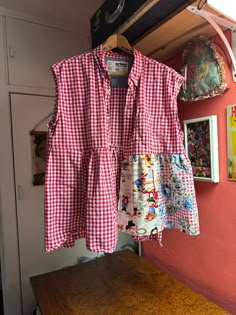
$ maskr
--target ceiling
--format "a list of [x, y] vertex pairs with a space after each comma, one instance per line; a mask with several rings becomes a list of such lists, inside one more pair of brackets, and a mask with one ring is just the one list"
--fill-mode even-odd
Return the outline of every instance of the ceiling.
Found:
[[101, 0], [50, 0], [0, 0], [0, 7], [12, 10], [17, 11], [26, 15], [36, 16], [36, 17], [45, 19], [49, 19], [56, 23], [67, 26], [74, 29], [80, 33], [89, 33], [89, 25], [90, 17], [95, 13], [97, 8], [105, 1]]

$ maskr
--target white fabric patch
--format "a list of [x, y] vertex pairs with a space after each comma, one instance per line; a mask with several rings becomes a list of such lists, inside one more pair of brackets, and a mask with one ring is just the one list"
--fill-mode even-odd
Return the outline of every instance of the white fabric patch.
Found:
[[129, 71], [129, 63], [125, 61], [112, 60], [108, 60], [107, 63], [107, 67], [110, 74], [112, 74], [127, 75]]

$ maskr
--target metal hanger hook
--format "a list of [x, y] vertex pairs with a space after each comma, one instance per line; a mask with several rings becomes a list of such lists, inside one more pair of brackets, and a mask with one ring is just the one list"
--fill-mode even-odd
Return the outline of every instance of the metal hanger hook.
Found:
[[198, 3], [197, 7], [199, 11], [200, 10], [204, 8], [203, 7], [207, 4], [207, 0], [200, 0]]

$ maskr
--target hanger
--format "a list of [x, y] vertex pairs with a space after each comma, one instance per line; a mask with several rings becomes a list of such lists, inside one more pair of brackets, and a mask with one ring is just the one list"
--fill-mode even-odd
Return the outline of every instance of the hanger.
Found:
[[122, 35], [120, 34], [114, 34], [110, 36], [109, 36], [102, 46], [105, 51], [116, 49], [118, 49], [125, 52], [133, 55], [133, 50], [127, 39]]

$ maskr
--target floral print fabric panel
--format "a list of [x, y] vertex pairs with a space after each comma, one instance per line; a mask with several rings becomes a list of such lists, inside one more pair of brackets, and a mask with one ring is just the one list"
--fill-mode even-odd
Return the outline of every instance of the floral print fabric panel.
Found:
[[145, 154], [143, 155], [136, 155], [130, 156], [123, 160], [122, 167], [121, 184], [118, 207], [118, 224], [119, 230], [126, 232], [136, 237], [143, 237], [157, 234], [165, 228], [176, 228], [186, 233], [193, 235], [199, 234], [198, 214], [194, 189], [191, 166], [185, 155], [179, 154]]

